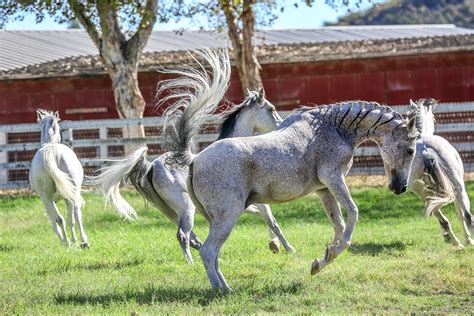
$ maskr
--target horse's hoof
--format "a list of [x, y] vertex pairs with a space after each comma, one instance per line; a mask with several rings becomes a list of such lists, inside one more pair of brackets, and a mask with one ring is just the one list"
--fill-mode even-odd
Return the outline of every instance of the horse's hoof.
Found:
[[80, 247], [83, 249], [89, 249], [89, 244], [86, 240], [86, 242], [81, 243]]
[[280, 245], [278, 241], [272, 240], [269, 243], [269, 249], [274, 253], [278, 253], [279, 251], [279, 249]]
[[461, 244], [457, 245], [456, 246], [456, 250], [458, 250], [459, 251], [464, 249], [464, 246]]
[[311, 271], [311, 275], [314, 275], [320, 272], [321, 271], [320, 262], [318, 259], [314, 259], [314, 261], [312, 263]]
[[449, 234], [447, 233], [443, 233], [443, 238], [446, 243], [451, 243], [451, 238]]

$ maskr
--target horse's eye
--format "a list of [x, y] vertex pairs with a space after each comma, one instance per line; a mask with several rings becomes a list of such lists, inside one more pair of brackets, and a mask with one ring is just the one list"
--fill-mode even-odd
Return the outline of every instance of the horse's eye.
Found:
[[414, 151], [412, 148], [408, 148], [407, 151], [408, 154], [411, 155], [415, 152]]

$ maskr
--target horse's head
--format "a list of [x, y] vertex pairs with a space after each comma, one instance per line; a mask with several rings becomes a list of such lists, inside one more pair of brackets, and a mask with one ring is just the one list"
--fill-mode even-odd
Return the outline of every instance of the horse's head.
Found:
[[60, 120], [58, 111], [54, 112], [41, 109], [36, 110], [37, 116], [37, 120], [41, 125], [41, 143], [60, 143], [61, 137], [59, 123]]
[[238, 137], [256, 135], [266, 133], [275, 130], [280, 124], [282, 120], [275, 108], [275, 106], [265, 99], [265, 94], [263, 88], [258, 91], [249, 91], [249, 94], [245, 100], [239, 105], [234, 107], [229, 111], [222, 115], [225, 119], [222, 125], [218, 139], [221, 139], [229, 137]]
[[434, 135], [434, 124], [436, 121], [433, 113], [439, 101], [431, 98], [426, 99], [420, 99], [414, 102], [410, 99], [410, 108], [416, 112], [417, 124], [418, 128], [423, 135]]
[[412, 163], [416, 152], [416, 139], [420, 133], [416, 125], [416, 116], [412, 114], [410, 117], [389, 132], [385, 133], [383, 137], [383, 141], [381, 145], [381, 155], [383, 159], [385, 171], [389, 179], [389, 189], [398, 195], [406, 191]]
[[282, 120], [273, 104], [266, 100], [265, 95], [263, 88], [262, 88], [257, 92], [249, 92], [250, 103], [246, 110], [250, 112], [248, 116], [252, 121], [253, 129], [254, 134], [261, 134], [269, 132], [274, 130], [281, 124]]

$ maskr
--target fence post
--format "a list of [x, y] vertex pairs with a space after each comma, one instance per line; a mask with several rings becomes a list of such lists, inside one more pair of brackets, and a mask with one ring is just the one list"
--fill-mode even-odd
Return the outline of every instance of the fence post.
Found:
[[72, 129], [63, 129], [62, 132], [62, 142], [66, 144], [70, 147], [73, 148], [73, 133]]
[[[0, 168], [0, 186], [5, 185], [8, 183], [8, 170], [5, 168]], [[2, 150], [4, 151], [0, 151], [0, 164], [8, 162], [8, 151], [6, 150]], [[6, 145], [7, 143], [7, 133], [3, 132], [0, 132], [0, 145]]]
[[[106, 145], [100, 145], [100, 156], [99, 154], [100, 159], [104, 159], [108, 157], [108, 146]], [[107, 127], [100, 127], [99, 130], [99, 139], [107, 139]]]

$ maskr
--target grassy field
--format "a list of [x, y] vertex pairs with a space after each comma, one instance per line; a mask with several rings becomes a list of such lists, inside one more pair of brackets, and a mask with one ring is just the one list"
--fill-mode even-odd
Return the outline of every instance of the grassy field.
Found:
[[[176, 228], [156, 210], [146, 205], [137, 194], [130, 193], [125, 196], [138, 210], [140, 217], [135, 223], [125, 222], [109, 209], [104, 209], [101, 196], [86, 193], [85, 226], [92, 247], [87, 250], [63, 248], [52, 231], [40, 201], [36, 196], [0, 196], [0, 314], [21, 313], [35, 314], [54, 313], [111, 313], [115, 314], [150, 313], [365, 313], [377, 312], [470, 313], [474, 310], [474, 247], [458, 251], [443, 241], [436, 219], [422, 217], [422, 204], [412, 193], [397, 197], [384, 188], [352, 188], [353, 195], [360, 210], [360, 220], [354, 234], [352, 247], [318, 275], [310, 276], [310, 266], [313, 259], [322, 257], [326, 246], [333, 237], [333, 231], [317, 199], [311, 196], [288, 204], [273, 206], [274, 213], [289, 240], [297, 250], [297, 254], [272, 254], [267, 247], [267, 230], [262, 220], [248, 215], [243, 216], [224, 247], [221, 257], [221, 268], [236, 292], [226, 296], [213, 297], [209, 291], [209, 284], [197, 252], [192, 250], [196, 263], [193, 267], [186, 264], [175, 237]], [[453, 207], [445, 209], [459, 238], [463, 237]], [[204, 240], [208, 227], [201, 216], [197, 216], [196, 231]], [[474, 202], [474, 183], [470, 183], [468, 189]]]

